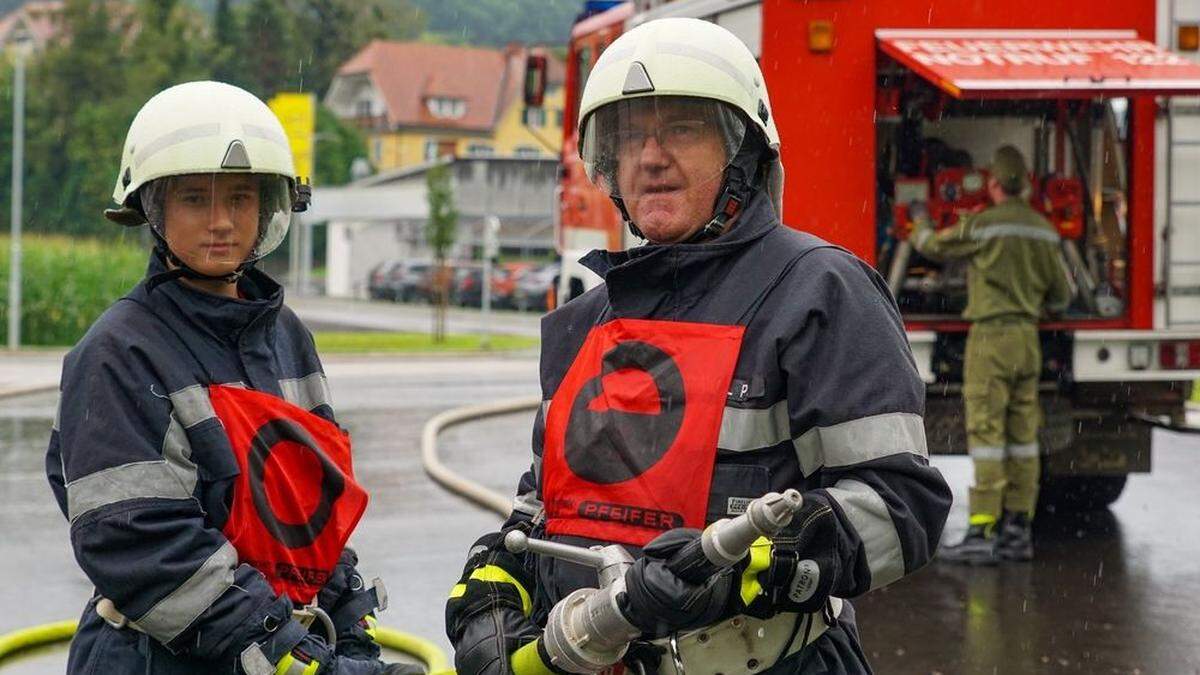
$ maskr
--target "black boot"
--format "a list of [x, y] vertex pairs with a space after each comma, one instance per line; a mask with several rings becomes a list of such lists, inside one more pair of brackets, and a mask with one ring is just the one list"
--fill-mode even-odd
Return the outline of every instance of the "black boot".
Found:
[[938, 559], [952, 564], [979, 565], [995, 565], [999, 562], [996, 543], [995, 524], [989, 525], [971, 525], [968, 530], [963, 541], [958, 544], [942, 548], [938, 555]]
[[997, 553], [1002, 560], [1027, 562], [1033, 560], [1033, 550], [1030, 518], [1026, 513], [1005, 511], [1001, 524], [997, 544]]

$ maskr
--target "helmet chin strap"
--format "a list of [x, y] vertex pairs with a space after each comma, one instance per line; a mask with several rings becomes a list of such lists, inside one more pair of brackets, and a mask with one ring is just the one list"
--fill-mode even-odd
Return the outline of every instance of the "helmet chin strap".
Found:
[[244, 261], [233, 271], [224, 275], [208, 275], [193, 269], [184, 263], [170, 248], [166, 241], [152, 226], [152, 232], [156, 240], [154, 254], [166, 265], [173, 268], [157, 274], [147, 280], [147, 292], [152, 291], [158, 286], [166, 282], [182, 278], [201, 280], [221, 281], [230, 284], [237, 283], [246, 272], [255, 265], [255, 261]]

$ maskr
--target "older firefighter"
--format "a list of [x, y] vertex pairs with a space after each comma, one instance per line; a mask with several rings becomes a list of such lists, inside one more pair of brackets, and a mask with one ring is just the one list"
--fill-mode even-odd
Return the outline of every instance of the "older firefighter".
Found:
[[939, 559], [966, 564], [994, 564], [1000, 560], [1032, 560], [1031, 522], [1036, 507], [1040, 466], [1037, 435], [1041, 420], [1038, 385], [1042, 364], [1037, 324], [1044, 309], [1055, 313], [1065, 309], [1072, 295], [1059, 249], [1059, 235], [1055, 228], [1021, 196], [1028, 186], [1028, 173], [1021, 152], [1009, 145], [996, 150], [987, 185], [994, 206], [962, 220], [954, 227], [935, 233], [920, 204], [914, 210], [916, 225], [911, 237], [916, 251], [935, 260], [968, 259], [968, 303], [962, 317], [972, 322], [966, 345], [963, 389], [969, 450], [975, 466], [975, 483], [970, 492], [970, 520], [965, 540], [940, 552]]
[[[627, 574], [620, 612], [643, 633], [624, 658], [631, 672], [869, 673], [848, 598], [891, 583], [928, 562], [949, 509], [950, 493], [940, 474], [928, 465], [922, 417], [924, 394], [896, 307], [879, 275], [845, 250], [780, 225], [782, 173], [777, 134], [762, 74], [749, 49], [722, 27], [689, 18], [650, 21], [621, 36], [601, 55], [583, 91], [580, 118], [581, 155], [590, 179], [609, 194], [627, 222], [648, 244], [625, 252], [592, 251], [583, 261], [606, 282], [544, 318], [541, 376], [544, 402], [534, 424], [532, 468], [522, 478], [506, 529], [521, 528], [564, 543], [621, 543], [640, 558]], [[460, 674], [558, 672], [539, 636], [550, 608], [575, 589], [598, 583], [594, 571], [544, 557], [507, 553], [495, 532], [478, 540], [447, 605], [447, 628]], [[738, 566], [695, 584], [675, 575], [665, 563], [708, 523], [741, 512], [752, 498], [788, 487], [803, 490], [803, 508], [782, 537], [762, 542]]]
[[[327, 384], [309, 332], [282, 302], [282, 288], [253, 265], [285, 239], [292, 212], [307, 206], [308, 190], [295, 177], [289, 144], [277, 118], [258, 98], [238, 88], [215, 82], [194, 82], [171, 87], [148, 100], [130, 126], [113, 195], [119, 206], [105, 214], [127, 227], [148, 223], [155, 242], [145, 279], [101, 316], [64, 361], [59, 414], [50, 439], [46, 466], [51, 487], [67, 519], [76, 560], [95, 587], [71, 646], [68, 669], [70, 673], [220, 673], [332, 675], [421, 672], [382, 663], [372, 633], [381, 587], [364, 584], [347, 540], [367, 502], [351, 471], [348, 437], [335, 421]], [[335, 636], [336, 648], [321, 636]]]

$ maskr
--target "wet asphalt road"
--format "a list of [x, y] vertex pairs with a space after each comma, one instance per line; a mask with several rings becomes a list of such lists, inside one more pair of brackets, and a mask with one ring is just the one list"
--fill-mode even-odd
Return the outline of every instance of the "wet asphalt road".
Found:
[[[1156, 432], [1153, 474], [1133, 476], [1125, 493], [1110, 511], [1037, 522], [1038, 560], [994, 569], [965, 569], [937, 564], [856, 602], [865, 646], [878, 673], [1200, 673], [1200, 443], [1193, 437]], [[373, 497], [354, 540], [366, 575], [387, 579], [393, 603], [381, 622], [428, 638], [448, 649], [441, 625], [444, 596], [458, 576], [469, 543], [498, 522], [495, 517], [441, 491], [420, 471], [418, 443], [421, 425], [435, 413], [454, 406], [537, 393], [535, 359], [462, 359], [414, 361], [347, 359], [326, 363], [339, 416], [355, 437], [356, 471]], [[0, 634], [24, 626], [76, 616], [92, 589], [70, 553], [67, 527], [52, 500], [42, 473], [43, 454], [54, 411], [54, 394], [0, 400]], [[443, 461], [488, 486], [508, 494], [527, 463], [532, 413], [497, 418], [450, 429], [441, 438]], [[962, 536], [970, 461], [956, 457], [934, 459], [955, 489], [956, 504], [944, 537], [952, 542]], [[0, 670], [0, 674], [63, 672], [65, 649], [40, 653]]]

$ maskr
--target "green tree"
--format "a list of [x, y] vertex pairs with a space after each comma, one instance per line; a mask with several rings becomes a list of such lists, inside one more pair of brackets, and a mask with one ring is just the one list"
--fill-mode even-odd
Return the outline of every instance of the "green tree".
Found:
[[355, 158], [367, 158], [366, 141], [357, 128], [338, 119], [329, 109], [318, 104], [316, 114], [315, 178], [316, 184], [320, 186], [345, 184], [351, 180], [351, 168]]
[[567, 41], [573, 20], [582, 8], [582, 3], [577, 0], [411, 0], [412, 4], [425, 15], [426, 31], [450, 43], [502, 46], [510, 42], [549, 44], [563, 44]]
[[305, 88], [321, 96], [325, 94], [338, 68], [372, 39], [414, 39], [421, 34], [424, 23], [420, 11], [412, 7], [407, 0], [288, 0], [289, 13], [294, 17], [300, 58], [304, 71]]
[[27, 90], [26, 202], [27, 224], [31, 230], [110, 235], [115, 229], [99, 216], [111, 193], [126, 128], [137, 108], [130, 103], [131, 65], [124, 39], [130, 33], [137, 14], [119, 3], [68, 0], [62, 13], [63, 36], [38, 56], [30, 69]]
[[[435, 342], [445, 341], [446, 325], [446, 308], [448, 303], [450, 271], [446, 264], [446, 257], [456, 238], [458, 214], [454, 204], [454, 196], [448, 164], [439, 163], [429, 168], [426, 174], [427, 200], [429, 213], [425, 231], [426, 240], [433, 252], [435, 264], [434, 283], [434, 295], [433, 338]], [[486, 278], [482, 283], [490, 283]]]
[[239, 53], [246, 58], [236, 65], [241, 71], [240, 79], [248, 90], [265, 100], [282, 91], [308, 91], [312, 87], [305, 87], [306, 80], [302, 65], [303, 50], [299, 48], [295, 24], [292, 14], [277, 0], [251, 0], [241, 15], [239, 37]]
[[246, 87], [246, 58], [241, 49], [242, 43], [242, 28], [239, 14], [232, 8], [230, 0], [218, 0], [214, 10], [210, 60], [214, 79], [238, 86]]

